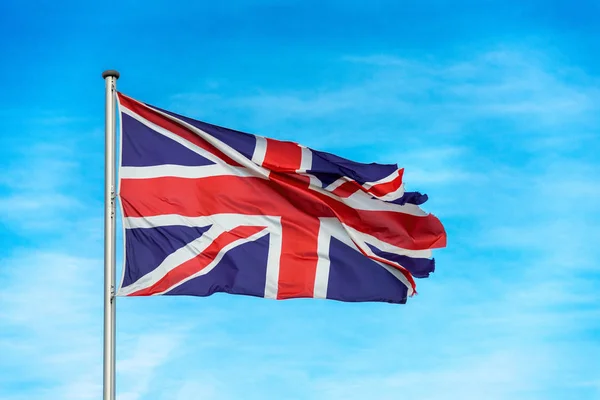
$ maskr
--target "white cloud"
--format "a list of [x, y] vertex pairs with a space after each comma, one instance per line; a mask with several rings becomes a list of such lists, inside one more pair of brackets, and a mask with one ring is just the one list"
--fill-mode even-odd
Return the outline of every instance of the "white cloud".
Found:
[[[181, 347], [185, 340], [186, 334], [180, 327], [186, 323], [178, 324], [173, 321], [158, 332], [154, 331], [146, 332], [139, 331], [128, 333], [119, 330], [119, 342], [116, 372], [116, 376], [119, 398], [125, 400], [140, 400], [146, 398], [153, 389], [153, 383], [157, 380], [162, 381], [159, 370], [173, 357], [175, 352]], [[160, 392], [161, 388], [155, 389]]]
[[462, 146], [445, 146], [422, 148], [415, 148], [407, 146], [404, 151], [385, 155], [385, 160], [396, 160], [398, 164], [405, 168], [404, 177], [407, 188], [411, 188], [411, 182], [421, 187], [431, 187], [435, 185], [464, 185], [466, 181], [468, 184], [480, 183], [488, 180], [487, 175], [479, 171], [471, 171], [467, 169], [467, 165], [463, 160], [470, 156], [470, 149]]
[[[101, 397], [102, 383], [102, 261], [60, 254], [36, 252], [32, 254], [17, 255], [4, 262], [3, 286], [9, 289], [0, 293], [0, 324], [5, 332], [15, 331], [15, 335], [0, 335], [0, 350], [3, 354], [0, 368], [11, 369], [14, 379], [26, 379], [44, 383], [45, 389], [39, 392], [32, 389], [27, 396], [30, 400], [51, 398], [72, 399], [95, 399]], [[174, 351], [184, 339], [182, 324], [164, 327], [160, 332], [145, 332], [139, 329], [131, 333], [120, 328], [118, 333], [117, 378], [119, 399], [136, 400], [145, 398], [158, 368], [168, 361]], [[3, 393], [0, 387], [0, 397], [10, 396], [10, 392]], [[129, 319], [126, 313], [119, 316], [119, 320]]]
[[[308, 302], [279, 303], [217, 296], [208, 299], [119, 299], [118, 393], [126, 400], [218, 398], [273, 399], [363, 399], [367, 398], [470, 399], [546, 398], [553, 390], [599, 389], [593, 369], [600, 353], [589, 338], [600, 316], [595, 278], [588, 278], [599, 256], [593, 239], [598, 236], [598, 169], [585, 151], [595, 144], [593, 124], [599, 97], [587, 78], [537, 54], [515, 51], [488, 52], [455, 63], [406, 59], [391, 55], [359, 56], [344, 60], [371, 71], [369, 79], [314, 91], [275, 91], [226, 99], [217, 95], [176, 97], [179, 104], [233, 107], [285, 131], [291, 119], [321, 130], [306, 141], [342, 151], [350, 146], [365, 148], [359, 155], [381, 154], [381, 162], [396, 162], [405, 167], [408, 188], [430, 193], [432, 209], [449, 228], [449, 247], [437, 254], [438, 269], [430, 280], [419, 282], [421, 294], [405, 307]], [[7, 291], [0, 292], [0, 368], [41, 386], [27, 388], [27, 394], [16, 398], [0, 383], [0, 396], [13, 400], [98, 398], [101, 388], [101, 262], [97, 258], [102, 224], [74, 187], [83, 181], [78, 172], [83, 163], [67, 147], [33, 148], [20, 172], [5, 176], [2, 182], [10, 191], [0, 202], [5, 207], [2, 218], [14, 225], [14, 214], [28, 212], [37, 216], [24, 222], [22, 233], [44, 221], [46, 231], [57, 234], [63, 253], [36, 246], [5, 257], [0, 274]], [[77, 234], [94, 235], [90, 249], [54, 228], [74, 206], [86, 216]], [[587, 140], [578, 144], [564, 141], [566, 126], [571, 138]]]
[[[102, 204], [90, 190], [96, 183], [87, 182], [91, 178], [102, 176], [102, 163], [97, 173], [89, 169], [90, 161], [102, 159], [89, 151], [89, 146], [81, 146], [82, 142], [91, 138], [96, 131], [67, 140], [57, 133], [53, 139], [40, 140], [33, 145], [18, 149], [0, 180], [4, 190], [0, 202], [0, 220], [7, 228], [27, 239], [20, 248], [7, 249], [2, 256], [0, 304], [0, 369], [4, 372], [0, 382], [0, 397], [8, 399], [98, 399], [102, 394], [102, 306], [103, 264], [97, 251], [102, 245]], [[118, 392], [122, 398], [139, 399], [146, 395], [154, 373], [170, 356], [183, 334], [180, 329], [168, 327], [159, 333], [136, 332], [134, 340], [126, 330], [120, 330], [116, 340], [126, 348], [119, 350]], [[72, 119], [58, 118], [35, 120], [37, 126], [51, 124], [59, 131]], [[124, 312], [118, 315], [118, 321], [131, 318]], [[20, 385], [18, 390], [11, 390], [12, 385]]]
[[236, 399], [230, 395], [227, 386], [232, 385], [220, 381], [213, 377], [211, 373], [205, 370], [195, 372], [187, 375], [195, 377], [192, 379], [172, 383], [172, 389], [163, 396], [164, 400], [190, 400], [194, 399], [211, 400], [219, 400]]
[[12, 229], [20, 233], [43, 230], [55, 230], [57, 221], [68, 222], [65, 216], [83, 212], [85, 208], [82, 200], [86, 198], [74, 190], [84, 187], [81, 183], [83, 167], [79, 156], [74, 154], [73, 143], [66, 145], [48, 143], [35, 144], [21, 150], [19, 156], [12, 159], [6, 173], [2, 176], [0, 183], [5, 189], [6, 194], [0, 197], [0, 219], [11, 225]]
[[[404, 58], [388, 54], [346, 57], [344, 61], [361, 70], [362, 80], [306, 90], [275, 90], [233, 98], [211, 95], [210, 101], [179, 95], [176, 110], [209, 110], [213, 107], [238, 110], [258, 127], [276, 127], [276, 133], [313, 147], [342, 152], [352, 146], [352, 154], [368, 161], [395, 162], [404, 167], [408, 189], [427, 192], [431, 200], [425, 206], [441, 218], [449, 232], [449, 247], [437, 253], [437, 270], [429, 281], [419, 281], [420, 293], [400, 314], [385, 309], [369, 308], [369, 316], [347, 311], [353, 318], [328, 325], [316, 316], [306, 320], [310, 327], [322, 327], [321, 341], [313, 345], [314, 358], [303, 345], [285, 341], [291, 348], [256, 357], [273, 363], [272, 386], [283, 385], [292, 398], [331, 399], [396, 399], [404, 397], [423, 399], [510, 399], [514, 398], [545, 399], [554, 393], [576, 394], [582, 388], [594, 388], [596, 374], [590, 364], [600, 355], [589, 339], [597, 332], [600, 313], [596, 272], [600, 215], [597, 159], [591, 149], [597, 147], [600, 96], [595, 79], [547, 55], [527, 49], [500, 49], [454, 61]], [[281, 398], [283, 391], [267, 391], [253, 384], [255, 398]], [[314, 339], [301, 324], [286, 316], [286, 323]], [[340, 340], [339, 327], [355, 332], [356, 338]], [[221, 376], [241, 373], [245, 364], [230, 367]], [[253, 371], [256, 376], [271, 375], [257, 366]], [[318, 377], [308, 372], [325, 369]], [[273, 342], [258, 349], [276, 347]]]
[[393, 400], [403, 397], [427, 400], [445, 400], [449, 398], [458, 398], [466, 400], [524, 398], [543, 398], [539, 396], [532, 396], [526, 392], [534, 385], [532, 383], [543, 371], [536, 371], [533, 365], [537, 366], [546, 361], [543, 355], [525, 354], [509, 349], [504, 349], [493, 353], [450, 361], [440, 360], [438, 365], [429, 367], [425, 370], [415, 368], [407, 371], [378, 375], [356, 376], [350, 379], [323, 381], [317, 387], [313, 398], [337, 400], [337, 399], [358, 400], [373, 398], [384, 400]]
[[[229, 98], [212, 94], [196, 95], [192, 93], [174, 95], [176, 108], [194, 115], [198, 109], [210, 115], [212, 108], [237, 110], [252, 118], [257, 126], [279, 126], [272, 121], [293, 121], [302, 123], [311, 131], [320, 125], [322, 130], [314, 133], [322, 141], [324, 137], [332, 141], [336, 147], [344, 146], [345, 137], [352, 136], [352, 144], [371, 143], [374, 137], [387, 143], [394, 139], [411, 140], [410, 135], [469, 134], [473, 124], [488, 120], [512, 121], [529, 130], [528, 134], [548, 135], [548, 129], [590, 126], [589, 114], [599, 107], [600, 91], [596, 89], [593, 80], [574, 68], [566, 68], [542, 54], [530, 51], [500, 49], [465, 58], [459, 61], [438, 60], [434, 58], [417, 60], [386, 54], [344, 57], [345, 61], [368, 73], [366, 78], [338, 85], [316, 86], [308, 90], [270, 90]], [[369, 132], [348, 129], [353, 126], [363, 128], [367, 120]], [[310, 134], [295, 127], [295, 135], [304, 133], [312, 141]], [[505, 129], [501, 134], [515, 138], [510, 129]], [[379, 132], [383, 123], [386, 132]], [[331, 126], [334, 121], [339, 127]]]
[[[80, 393], [97, 393], [97, 385], [91, 383], [89, 376], [100, 374], [101, 356], [101, 343], [96, 332], [101, 326], [95, 316], [102, 312], [96, 295], [100, 293], [98, 267], [100, 263], [96, 260], [57, 254], [28, 250], [27, 254], [20, 254], [4, 261], [3, 285], [7, 289], [0, 294], [0, 309], [11, 310], [0, 315], [0, 323], [4, 329], [17, 332], [14, 337], [4, 336], [1, 341], [4, 357], [1, 363], [4, 368], [9, 368], [15, 378], [44, 382], [45, 391], [50, 391], [53, 397], [68, 399], [82, 398]], [[71, 384], [78, 387], [75, 394]], [[29, 360], [36, 360], [34, 367]], [[48, 395], [40, 393], [40, 399]]]

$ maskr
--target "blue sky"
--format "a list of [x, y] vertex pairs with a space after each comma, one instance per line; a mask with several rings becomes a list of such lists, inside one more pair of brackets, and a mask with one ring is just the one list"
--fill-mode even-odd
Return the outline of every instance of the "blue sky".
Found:
[[436, 252], [437, 270], [428, 280], [418, 280], [419, 295], [404, 306], [301, 300], [280, 302], [220, 294], [207, 298], [142, 298], [118, 299], [118, 400], [243, 399], [545, 399], [600, 399], [600, 156], [600, 4], [596, 1], [416, 1], [231, 1], [224, 5], [195, 2], [57, 2], [32, 5], [9, 0], [0, 3], [0, 40], [2, 81], [0, 152], [0, 399], [100, 399], [102, 378], [102, 227], [104, 84], [99, 74], [106, 68], [120, 69], [119, 89], [130, 96], [194, 118], [271, 137], [291, 140], [360, 161], [396, 162], [406, 168], [407, 189], [426, 192], [431, 198], [424, 208], [440, 217], [448, 232], [448, 248]]

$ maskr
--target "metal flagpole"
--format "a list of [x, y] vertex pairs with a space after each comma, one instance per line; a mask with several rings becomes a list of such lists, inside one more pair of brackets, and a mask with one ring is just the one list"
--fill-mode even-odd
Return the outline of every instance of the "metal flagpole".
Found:
[[115, 113], [116, 81], [120, 75], [118, 71], [108, 70], [101, 74], [105, 81], [105, 196], [104, 225], [104, 332], [103, 375], [103, 400], [115, 400], [115, 303], [116, 299], [115, 294], [116, 287], [115, 282], [115, 276], [116, 214], [115, 210], [116, 192], [116, 182], [115, 166], [116, 118]]

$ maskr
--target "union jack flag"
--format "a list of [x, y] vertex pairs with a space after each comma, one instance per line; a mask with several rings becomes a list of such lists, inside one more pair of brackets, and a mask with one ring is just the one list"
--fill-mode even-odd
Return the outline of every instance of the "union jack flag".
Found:
[[122, 208], [125, 246], [123, 275], [118, 292], [120, 296], [175, 295], [207, 296], [219, 292], [277, 299], [306, 298], [403, 303], [416, 292], [415, 278], [426, 278], [434, 269], [432, 249], [446, 246], [446, 234], [440, 220], [418, 207], [428, 198], [420, 193], [404, 191], [403, 170], [396, 165], [358, 163], [324, 152], [314, 150], [293, 142], [280, 141], [208, 124], [143, 103], [118, 92], [121, 127], [121, 151], [119, 173], [119, 196]]

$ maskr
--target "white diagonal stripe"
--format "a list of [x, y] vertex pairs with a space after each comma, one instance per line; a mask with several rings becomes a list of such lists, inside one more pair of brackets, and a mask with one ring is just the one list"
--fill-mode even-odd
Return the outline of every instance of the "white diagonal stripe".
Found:
[[386, 201], [391, 201], [396, 200], [400, 198], [404, 195], [405, 190], [404, 189], [404, 184], [402, 183], [395, 191], [384, 194], [386, 195], [381, 196], [371, 193], [371, 195], [381, 200]]
[[374, 211], [383, 211], [398, 212], [415, 216], [426, 217], [424, 216], [430, 215], [417, 205], [409, 203], [402, 205], [384, 202], [378, 199], [373, 199], [372, 195], [361, 190], [358, 190], [347, 198], [340, 198], [331, 193], [330, 196], [338, 199], [343, 203], [357, 210]]
[[214, 225], [200, 237], [196, 239], [168, 255], [161, 263], [158, 267], [146, 274], [130, 285], [119, 289], [117, 295], [121, 296], [125, 296], [145, 288], [152, 286], [162, 279], [165, 275], [183, 263], [195, 257], [206, 249], [217, 237], [225, 232], [221, 227]]
[[362, 185], [367, 189], [369, 189], [374, 186], [381, 184], [390, 182], [400, 176], [400, 170], [396, 170], [391, 174], [377, 181], [371, 182], [366, 182]]
[[268, 234], [268, 231], [265, 229], [250, 236], [246, 238], [242, 238], [230, 243], [222, 248], [211, 262], [205, 267], [201, 270], [193, 274], [188, 276], [184, 279], [174, 284], [167, 289], [153, 295], [161, 295], [172, 290], [190, 280], [195, 278], [206, 274], [213, 270], [218, 264], [227, 252], [233, 248], [249, 242], [255, 241]]
[[[347, 227], [342, 225], [336, 218], [321, 218], [321, 230], [330, 237], [333, 237], [360, 253], [360, 250], [353, 238], [349, 234]], [[414, 291], [410, 283], [404, 275], [397, 269], [375, 259], [370, 258], [372, 261], [384, 268], [407, 287], [409, 295], [413, 295]], [[373, 255], [374, 255], [367, 246], [363, 246], [367, 249], [362, 249]], [[327, 274], [329, 274], [329, 262], [327, 265]]]
[[138, 114], [121, 105], [119, 110], [123, 113], [128, 115], [154, 131], [178, 143], [199, 155], [215, 163], [223, 162], [219, 158], [204, 149], [169, 131], [157, 125]]
[[351, 181], [351, 179], [346, 177], [342, 177], [340, 178], [339, 178], [335, 181], [329, 184], [325, 189], [332, 192], [343, 184], [347, 182]]
[[410, 250], [401, 248], [383, 241], [371, 235], [359, 231], [344, 223], [343, 226], [348, 235], [352, 240], [360, 245], [361, 249], [370, 252], [367, 243], [376, 247], [382, 251], [410, 257], [413, 258], [432, 258], [432, 250]]
[[[278, 280], [282, 240], [281, 217], [277, 216], [230, 214], [214, 214], [210, 216], [191, 217], [174, 214], [161, 215], [144, 217], [127, 217], [123, 219], [123, 226], [127, 229], [150, 228], [165, 226], [179, 226], [198, 227], [213, 226], [202, 237], [206, 236], [210, 232], [211, 237], [233, 229], [239, 226], [266, 226], [268, 230], [260, 232], [269, 233], [269, 251], [267, 261], [266, 274], [265, 297], [275, 299], [278, 292]], [[200, 238], [191, 243], [197, 242], [191, 249], [188, 245], [172, 254], [180, 252], [179, 258], [165, 259], [161, 265], [165, 263], [166, 272], [158, 274], [163, 276], [176, 265], [169, 269], [169, 263], [181, 263], [187, 261], [183, 255], [187, 254], [189, 258], [198, 254], [194, 252], [199, 250]], [[155, 278], [151, 280], [138, 284], [144, 277], [134, 283], [136, 288], [132, 288], [133, 284], [124, 288], [119, 289], [118, 295], [123, 296], [152, 285], [147, 283], [161, 278]], [[210, 243], [206, 244], [206, 248], [215, 239], [210, 239]]]
[[[217, 138], [201, 129], [200, 129], [189, 123], [155, 108], [150, 108], [155, 112], [170, 120], [174, 121], [183, 126], [197, 135], [224, 154], [226, 155], [239, 164], [255, 172], [256, 175], [268, 177], [271, 171], [255, 163], [234, 148], [221, 141]], [[218, 159], [215, 155], [211, 155], [213, 158]], [[265, 152], [266, 150], [266, 138], [265, 140]], [[145, 104], [143, 106], [148, 108]], [[221, 159], [220, 162], [224, 162]]]

